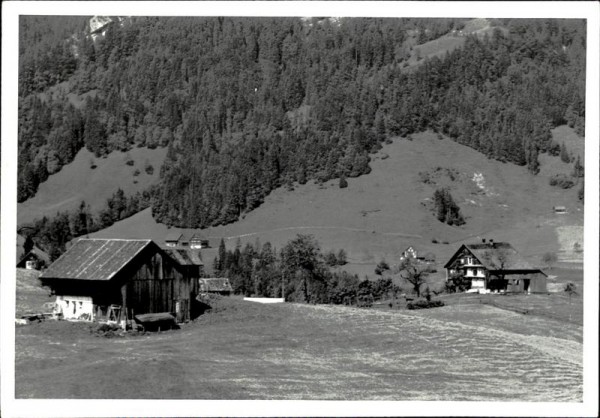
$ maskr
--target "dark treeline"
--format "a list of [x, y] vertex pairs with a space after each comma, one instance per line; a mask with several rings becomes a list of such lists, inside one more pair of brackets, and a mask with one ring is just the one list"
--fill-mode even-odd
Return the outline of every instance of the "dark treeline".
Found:
[[313, 303], [356, 304], [361, 297], [367, 296], [375, 299], [397, 295], [402, 290], [393, 284], [390, 278], [381, 278], [376, 281], [359, 280], [358, 276], [337, 269], [333, 266], [345, 263], [345, 254], [341, 249], [336, 257], [334, 252], [322, 253], [316, 240], [311, 235], [298, 235], [295, 239], [288, 242], [279, 252], [268, 242], [262, 245], [258, 242], [253, 245], [249, 243], [242, 247], [239, 241], [234, 250], [227, 250], [222, 239], [213, 266], [216, 276], [229, 278], [235, 293], [247, 296], [268, 297], [282, 297], [282, 291], [287, 301]]
[[[76, 45], [75, 68], [69, 59], [53, 70], [61, 75], [46, 81], [23, 75], [20, 80], [19, 182], [18, 197], [20, 202], [34, 195], [40, 182], [69, 162], [83, 145], [99, 156], [116, 149], [125, 150], [133, 146], [169, 146], [167, 158], [161, 170], [161, 185], [152, 204], [154, 217], [165, 224], [194, 228], [231, 222], [261, 204], [270, 191], [281, 185], [359, 176], [369, 172], [369, 154], [379, 149], [384, 138], [433, 129], [494, 158], [526, 166], [534, 175], [539, 169], [538, 154], [550, 149], [550, 128], [567, 123], [583, 134], [585, 79], [585, 22], [573, 20], [500, 20], [502, 26], [483, 38], [468, 35], [464, 45], [442, 58], [424, 59], [417, 69], [409, 71], [402, 65], [409, 56], [408, 32], [418, 29], [420, 43], [464, 25], [460, 20], [379, 19], [303, 20], [295, 18], [133, 18], [114, 25], [95, 43], [82, 34], [64, 45]], [[71, 105], [65, 93], [42, 101], [35, 93], [68, 78], [68, 91], [88, 97], [79, 109]]]
[[78, 207], [71, 211], [57, 212], [55, 216], [38, 219], [27, 225], [22, 225], [22, 232], [27, 238], [49, 254], [52, 261], [66, 251], [66, 245], [74, 238], [86, 235], [108, 227], [118, 221], [126, 218], [150, 206], [152, 198], [152, 189], [127, 197], [122, 190], [118, 189], [106, 202], [106, 206], [96, 214], [92, 214], [90, 208], [83, 200]]

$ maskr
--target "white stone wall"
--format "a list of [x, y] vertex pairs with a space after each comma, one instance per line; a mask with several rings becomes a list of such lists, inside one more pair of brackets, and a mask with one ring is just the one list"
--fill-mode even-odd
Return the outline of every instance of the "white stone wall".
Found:
[[485, 287], [485, 279], [483, 279], [473, 278], [471, 282], [471, 288], [474, 289], [484, 289]]
[[56, 303], [60, 312], [62, 312], [64, 319], [73, 320], [83, 320], [92, 321], [94, 317], [92, 297], [61, 295], [56, 297]]

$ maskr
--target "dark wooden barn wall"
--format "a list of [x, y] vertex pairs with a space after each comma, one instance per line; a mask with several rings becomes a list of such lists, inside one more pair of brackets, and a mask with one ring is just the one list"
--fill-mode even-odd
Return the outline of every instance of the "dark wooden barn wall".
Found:
[[[134, 264], [135, 268], [124, 277], [125, 281], [126, 304], [129, 315], [165, 312], [176, 313], [178, 321], [185, 321], [190, 319], [190, 301], [196, 296], [194, 282], [188, 275], [186, 270], [160, 251], [155, 250], [154, 252], [147, 252], [139, 257], [140, 262]], [[177, 314], [177, 303], [180, 311]]]

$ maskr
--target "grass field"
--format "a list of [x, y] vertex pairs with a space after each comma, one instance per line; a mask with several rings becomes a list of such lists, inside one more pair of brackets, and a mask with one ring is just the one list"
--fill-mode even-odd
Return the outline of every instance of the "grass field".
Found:
[[581, 327], [546, 317], [530, 317], [484, 305], [451, 306], [425, 311], [383, 311], [333, 306], [313, 306], [293, 304], [261, 305], [228, 298], [215, 303], [217, 309], [178, 330], [154, 334], [108, 338], [90, 332], [90, 326], [82, 323], [50, 322], [17, 327], [16, 332], [16, 392], [18, 398], [106, 398], [235, 399], [398, 400], [547, 401], [582, 402], [582, 360]]

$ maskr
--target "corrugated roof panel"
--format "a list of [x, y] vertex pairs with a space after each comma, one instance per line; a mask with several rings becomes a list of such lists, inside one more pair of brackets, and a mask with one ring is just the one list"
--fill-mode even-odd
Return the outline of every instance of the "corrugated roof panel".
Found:
[[80, 239], [74, 244], [42, 274], [40, 278], [58, 278], [88, 280], [109, 280], [128, 263], [143, 249], [150, 244], [151, 240], [93, 239]]

